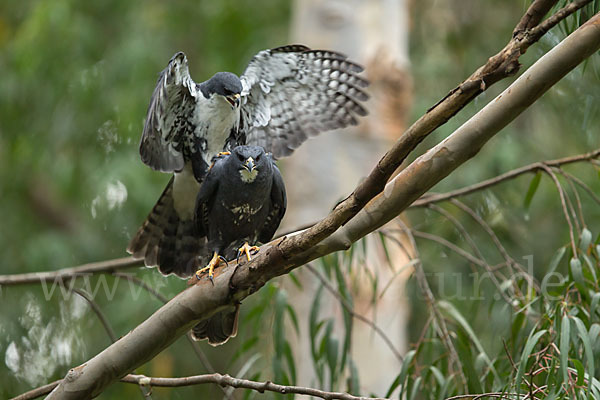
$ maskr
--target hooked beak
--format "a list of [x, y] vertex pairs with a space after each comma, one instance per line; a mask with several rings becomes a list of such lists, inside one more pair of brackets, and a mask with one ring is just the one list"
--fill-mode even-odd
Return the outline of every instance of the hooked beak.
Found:
[[229, 102], [233, 109], [240, 105], [240, 94], [232, 94], [234, 95], [226, 96], [226, 100]]
[[250, 157], [245, 161], [244, 166], [244, 168], [250, 172], [252, 172], [255, 168], [254, 159], [251, 157]]

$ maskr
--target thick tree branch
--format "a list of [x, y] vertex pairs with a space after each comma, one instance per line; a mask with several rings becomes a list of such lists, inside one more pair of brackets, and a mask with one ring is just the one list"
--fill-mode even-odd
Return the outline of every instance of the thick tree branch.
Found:
[[[411, 203], [467, 160], [475, 156], [485, 143], [584, 59], [600, 48], [600, 14], [595, 16], [542, 58], [504, 92], [450, 136], [416, 160], [385, 186], [385, 190], [343, 227], [330, 236], [319, 242], [323, 235], [310, 229], [289, 239], [283, 239], [265, 247], [251, 262], [225, 269], [215, 277], [214, 285], [204, 280], [182, 292], [124, 337], [81, 366], [71, 369], [61, 384], [50, 394], [49, 398], [91, 398], [101, 393], [106, 386], [126, 375], [130, 371], [151, 359], [189, 329], [199, 320], [207, 318], [241, 300], [257, 290], [268, 280], [288, 272], [293, 268], [331, 252], [347, 248], [355, 241], [381, 226], [407, 208]], [[324, 227], [326, 232], [339, 221], [339, 211], [333, 211], [338, 215]]]

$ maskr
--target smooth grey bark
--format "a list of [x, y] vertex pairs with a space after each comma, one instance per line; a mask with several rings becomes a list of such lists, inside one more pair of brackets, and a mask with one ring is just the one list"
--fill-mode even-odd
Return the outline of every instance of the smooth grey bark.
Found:
[[357, 215], [343, 227], [311, 249], [297, 256], [276, 258], [269, 264], [260, 261], [266, 260], [277, 243], [265, 247], [265, 257], [259, 256], [249, 263], [226, 269], [216, 277], [214, 287], [206, 280], [185, 290], [126, 335], [84, 364], [70, 370], [61, 384], [49, 395], [48, 399], [72, 399], [91, 398], [98, 395], [109, 385], [152, 358], [183, 334], [200, 319], [207, 318], [227, 306], [246, 297], [257, 290], [269, 279], [286, 273], [294, 268], [328, 253], [348, 248], [352, 243], [381, 226], [404, 210], [416, 199], [466, 161], [476, 155], [486, 142], [530, 105], [553, 85], [586, 58], [600, 49], [600, 13], [596, 15], [539, 60], [507, 89], [450, 136], [416, 160], [388, 183], [384, 191], [374, 199]]

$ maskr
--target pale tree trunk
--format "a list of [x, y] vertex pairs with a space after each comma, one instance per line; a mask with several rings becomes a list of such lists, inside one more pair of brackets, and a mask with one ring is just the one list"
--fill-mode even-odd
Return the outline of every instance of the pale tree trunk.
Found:
[[[288, 212], [281, 229], [290, 229], [324, 217], [335, 204], [350, 193], [357, 182], [364, 178], [389, 147], [406, 128], [406, 120], [411, 103], [412, 91], [408, 58], [408, 7], [405, 0], [296, 0], [293, 7], [291, 41], [315, 48], [330, 49], [341, 52], [365, 66], [365, 74], [370, 81], [368, 106], [370, 114], [358, 127], [326, 133], [306, 143], [291, 157], [282, 161], [282, 170], [287, 183], [288, 199]], [[372, 276], [378, 275], [381, 284], [379, 291], [408, 260], [396, 246], [389, 246], [392, 264], [390, 269], [378, 238], [367, 238], [367, 257], [357, 257], [347, 276], [353, 291], [355, 312], [370, 319], [374, 319], [374, 309], [371, 303], [372, 291], [365, 269], [369, 269]], [[380, 336], [374, 333], [372, 327], [355, 320], [352, 339], [352, 357], [357, 363], [362, 392], [384, 393], [389, 385], [389, 378], [377, 373], [373, 365], [388, 365], [391, 369], [400, 367], [400, 362]], [[384, 330], [397, 349], [403, 350], [406, 346], [405, 323], [407, 319], [404, 291], [405, 278], [411, 271], [407, 267], [404, 276], [396, 276], [392, 285], [377, 305], [377, 325]], [[309, 316], [312, 296], [320, 284], [315, 276], [306, 271], [300, 271], [299, 276], [303, 284], [302, 290], [286, 284], [291, 300], [299, 315]], [[301, 335], [294, 350], [298, 366], [298, 384], [310, 384], [317, 381], [311, 357], [309, 335]], [[344, 333], [342, 309], [337, 299], [326, 292], [322, 297], [320, 317], [333, 316], [336, 321], [336, 336], [342, 340]], [[308, 332], [308, 318], [301, 321], [301, 332]]]

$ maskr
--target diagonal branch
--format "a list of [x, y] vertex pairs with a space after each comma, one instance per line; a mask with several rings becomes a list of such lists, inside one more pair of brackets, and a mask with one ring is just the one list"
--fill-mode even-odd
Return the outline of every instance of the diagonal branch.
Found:
[[[597, 14], [537, 62], [506, 90], [447, 138], [411, 164], [386, 185], [384, 191], [342, 227], [329, 236], [309, 230], [264, 246], [259, 255], [250, 262], [225, 269], [214, 278], [214, 285], [204, 280], [186, 289], [121, 339], [81, 366], [71, 369], [61, 384], [50, 394], [49, 399], [86, 398], [97, 396], [110, 384], [153, 357], [190, 329], [197, 321], [208, 318], [242, 300], [259, 289], [269, 280], [328, 253], [347, 248], [355, 241], [378, 228], [396, 216], [420, 196], [465, 162], [476, 155], [485, 143], [535, 101], [553, 85], [582, 61], [600, 48], [600, 14]], [[335, 218], [326, 225], [325, 232], [347, 215], [334, 210]]]

